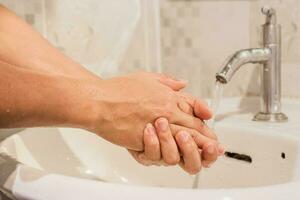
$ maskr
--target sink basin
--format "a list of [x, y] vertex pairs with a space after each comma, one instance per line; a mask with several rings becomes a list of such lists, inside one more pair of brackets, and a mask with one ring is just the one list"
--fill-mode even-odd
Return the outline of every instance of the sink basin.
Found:
[[200, 174], [200, 180], [199, 184], [201, 188], [225, 188], [248, 187], [257, 187], [285, 183], [293, 181], [299, 181], [300, 179], [299, 151], [300, 145], [299, 139], [294, 137], [284, 135], [280, 136], [273, 134], [273, 131], [252, 129], [229, 126], [221, 126], [223, 127], [218, 127], [219, 139], [221, 141], [228, 153], [209, 169]]
[[[152, 186], [143, 188], [150, 188], [154, 191], [168, 194], [172, 191], [186, 191], [190, 197], [205, 196], [209, 199], [234, 199], [234, 197], [242, 197], [242, 199], [252, 199], [254, 195], [271, 195], [275, 200], [289, 193], [294, 198], [300, 185], [300, 156], [299, 152], [300, 144], [300, 118], [298, 113], [300, 105], [297, 100], [285, 100], [285, 111], [290, 118], [289, 122], [279, 124], [256, 122], [251, 121], [257, 102], [256, 98], [242, 99], [233, 98], [222, 101], [221, 109], [218, 115], [215, 130], [221, 142], [228, 153], [221, 158], [209, 169], [203, 169], [198, 178], [187, 174], [177, 167], [145, 167], [137, 163], [126, 150], [111, 144], [95, 135], [86, 131], [78, 129], [54, 128], [37, 128], [24, 130], [4, 140], [0, 146], [0, 152], [19, 162], [19, 166], [26, 167], [25, 173], [31, 173], [26, 169], [36, 170], [45, 175], [33, 180], [41, 180], [45, 177], [56, 175], [61, 180], [75, 180], [81, 184], [95, 184], [100, 187], [106, 184], [121, 187], [131, 185], [128, 190], [142, 186]], [[199, 190], [191, 190], [197, 183]], [[175, 199], [180, 198], [177, 194]], [[266, 191], [272, 191], [267, 194]]]
[[[72, 176], [98, 180], [109, 182], [113, 182], [140, 185], [179, 187], [190, 187], [193, 181], [193, 177], [189, 176], [180, 169], [176, 167], [164, 168], [166, 167], [146, 167], [139, 164], [134, 160], [126, 150], [117, 146], [110, 144], [96, 135], [80, 129], [64, 129], [46, 128], [44, 129], [28, 129], [18, 134], [13, 136], [2, 143], [2, 148], [10, 155], [26, 165], [52, 173], [57, 173]], [[171, 183], [170, 179], [175, 177]]]

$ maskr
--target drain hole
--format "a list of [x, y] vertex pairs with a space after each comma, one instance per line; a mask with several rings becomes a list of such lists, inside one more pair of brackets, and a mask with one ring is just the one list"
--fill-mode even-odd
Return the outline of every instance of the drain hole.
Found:
[[236, 153], [232, 152], [225, 152], [225, 156], [231, 158], [242, 161], [250, 163], [252, 163], [252, 158], [250, 156], [243, 154]]
[[285, 159], [286, 157], [285, 153], [283, 151], [281, 154], [282, 159]]

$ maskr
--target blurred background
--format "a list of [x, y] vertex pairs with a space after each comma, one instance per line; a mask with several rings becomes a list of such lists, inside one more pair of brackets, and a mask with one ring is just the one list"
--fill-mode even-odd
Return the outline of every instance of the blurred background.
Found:
[[[124, 74], [140, 70], [163, 72], [179, 78], [189, 80], [187, 91], [198, 97], [210, 98], [214, 89], [214, 76], [222, 64], [231, 54], [240, 49], [261, 46], [261, 25], [265, 21], [259, 9], [264, 5], [269, 5], [275, 8], [278, 14], [278, 21], [282, 26], [282, 61], [283, 65], [282, 90], [284, 96], [295, 97], [300, 97], [299, 87], [300, 71], [300, 34], [299, 30], [300, 22], [300, 0], [294, 0], [84, 0], [0, 0], [6, 6], [13, 10], [40, 32], [55, 46], [63, 52], [92, 71], [105, 78], [120, 74]], [[254, 96], [259, 94], [259, 72], [258, 67], [251, 65], [246, 65], [239, 71], [230, 84], [226, 86], [224, 96]]]

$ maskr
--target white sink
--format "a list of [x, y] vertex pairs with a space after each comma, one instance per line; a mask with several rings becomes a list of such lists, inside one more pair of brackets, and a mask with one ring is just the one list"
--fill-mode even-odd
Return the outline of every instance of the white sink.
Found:
[[[225, 188], [248, 187], [257, 187], [285, 183], [300, 180], [300, 167], [299, 163], [300, 153], [299, 155], [300, 142], [298, 138], [284, 135], [273, 135], [274, 132], [269, 130], [258, 130], [247, 128], [240, 128], [230, 125], [226, 126], [218, 127], [219, 139], [225, 147], [226, 151], [230, 152], [230, 157], [224, 157], [218, 160], [218, 162], [209, 169], [200, 174], [200, 188]], [[238, 153], [237, 157], [243, 160], [234, 159], [234, 153]]]
[[[25, 166], [47, 172], [42, 177], [46, 177], [52, 174], [58, 174], [59, 180], [68, 180], [87, 185], [92, 182], [99, 187], [112, 182], [115, 188], [117, 183], [141, 186], [153, 186], [161, 188], [151, 188], [151, 191], [166, 193], [183, 191], [192, 198], [201, 195], [209, 199], [251, 199], [259, 197], [278, 199], [291, 195], [289, 199], [299, 199], [300, 197], [296, 189], [300, 187], [300, 150], [300, 101], [294, 100], [285, 100], [284, 110], [289, 117], [289, 122], [278, 124], [256, 122], [250, 121], [257, 106], [256, 99], [227, 99], [222, 101], [220, 113], [217, 118], [216, 131], [221, 142], [229, 153], [220, 159], [209, 169], [203, 170], [198, 178], [199, 190], [192, 190], [195, 180], [194, 176], [190, 176], [177, 167], [144, 167], [135, 162], [125, 150], [109, 143], [89, 132], [77, 129], [45, 128], [27, 129], [6, 139], [0, 146], [0, 150], [14, 158]], [[10, 190], [14, 193], [13, 189], [6, 186], [6, 190]], [[184, 188], [189, 190], [174, 189], [175, 188]], [[181, 197], [176, 194], [175, 199]], [[143, 188], [144, 195], [147, 189]], [[138, 188], [134, 186], [127, 189]], [[29, 169], [24, 171], [31, 173]], [[51, 192], [46, 189], [46, 193]]]

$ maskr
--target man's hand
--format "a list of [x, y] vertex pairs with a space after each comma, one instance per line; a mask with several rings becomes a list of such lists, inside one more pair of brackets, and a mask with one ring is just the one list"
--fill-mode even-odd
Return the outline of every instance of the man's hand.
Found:
[[[184, 130], [180, 130], [176, 132], [174, 138], [170, 127], [167, 120], [163, 118], [160, 118], [156, 121], [154, 127], [152, 124], [148, 124], [144, 131], [144, 151], [141, 152], [129, 150], [132, 156], [141, 164], [146, 166], [155, 165], [162, 165], [166, 166], [171, 165], [175, 165], [179, 164], [184, 170], [190, 174], [195, 174], [199, 172], [202, 167], [208, 168], [214, 163], [219, 155], [223, 155], [224, 151], [224, 148], [220, 146], [216, 140], [207, 137], [202, 135], [198, 134], [193, 137], [188, 131]], [[196, 141], [201, 141], [200, 148]], [[195, 137], [197, 138], [195, 141]]]
[[[0, 107], [0, 124], [1, 128], [47, 126], [58, 126], [84, 128], [92, 131], [114, 143], [135, 150], [142, 151], [144, 147], [143, 142], [143, 130], [147, 123], [155, 121], [159, 117], [164, 117], [169, 120], [171, 132], [175, 135], [179, 130], [185, 130], [191, 135], [199, 148], [205, 147], [203, 138], [215, 139], [215, 136], [200, 119], [208, 119], [211, 115], [209, 109], [199, 101], [185, 94], [177, 92], [185, 86], [185, 82], [175, 80], [163, 75], [148, 73], [141, 73], [102, 81], [100, 78], [91, 73], [71, 59], [63, 55], [31, 27], [15, 14], [2, 6], [0, 6], [0, 27], [2, 44], [0, 48], [0, 62], [2, 79], [0, 93], [3, 98]], [[176, 142], [180, 145], [180, 140], [176, 134]], [[163, 147], [162, 152], [168, 152]], [[168, 154], [164, 153], [162, 157]]]
[[[143, 142], [143, 131], [148, 122], [152, 123], [160, 117], [165, 117], [171, 125], [172, 133], [176, 133], [180, 127], [184, 127], [184, 131], [191, 129], [190, 133], [193, 135], [201, 133], [204, 135], [213, 135], [203, 122], [193, 114], [188, 114], [186, 110], [191, 107], [189, 100], [180, 93], [175, 91], [168, 86], [164, 85], [150, 74], [146, 73], [138, 73], [130, 75], [111, 79], [100, 82], [93, 87], [89, 87], [83, 94], [94, 102], [95, 114], [95, 118], [94, 122], [89, 124], [88, 130], [94, 132], [113, 143], [127, 148], [132, 150], [141, 151], [144, 149]], [[201, 120], [211, 116], [208, 108], [203, 108]], [[202, 141], [198, 141], [199, 145]]]

